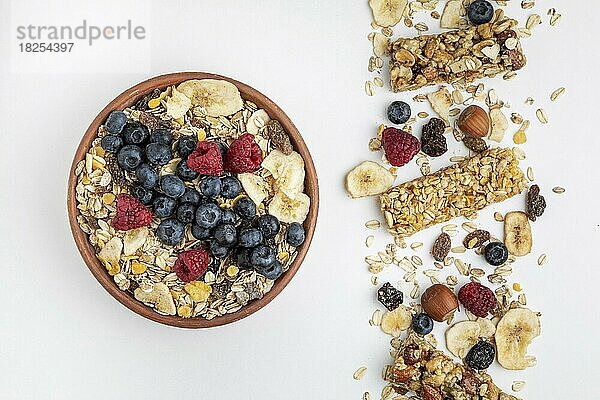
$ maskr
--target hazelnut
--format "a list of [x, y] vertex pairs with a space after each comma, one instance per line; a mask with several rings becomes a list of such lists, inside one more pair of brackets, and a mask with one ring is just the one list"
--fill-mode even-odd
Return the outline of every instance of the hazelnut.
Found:
[[457, 125], [462, 132], [471, 136], [479, 138], [487, 137], [490, 126], [490, 120], [486, 111], [480, 107], [475, 105], [472, 105], [463, 110], [459, 117]]
[[451, 317], [458, 307], [458, 300], [454, 293], [447, 286], [440, 284], [434, 284], [424, 292], [421, 298], [421, 304], [425, 312], [433, 319], [439, 322], [444, 321]]

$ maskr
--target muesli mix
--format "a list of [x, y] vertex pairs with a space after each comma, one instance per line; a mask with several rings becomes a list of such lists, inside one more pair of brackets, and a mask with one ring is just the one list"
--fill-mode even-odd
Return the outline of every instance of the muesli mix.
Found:
[[111, 111], [85, 156], [76, 166], [77, 183], [76, 190], [79, 226], [88, 236], [98, 258], [118, 287], [161, 314], [210, 319], [237, 311], [253, 300], [262, 298], [281, 275], [285, 274], [305, 239], [304, 222], [310, 209], [310, 199], [304, 192], [305, 169], [303, 158], [294, 149], [287, 133], [280, 123], [250, 101], [243, 98], [235, 85], [224, 80], [203, 79], [186, 81], [177, 85], [156, 89], [129, 108]]
[[[500, 390], [486, 371], [494, 363], [508, 370], [523, 370], [536, 364], [536, 358], [528, 353], [529, 346], [541, 331], [540, 313], [529, 309], [523, 287], [511, 277], [514, 263], [532, 252], [534, 222], [543, 217], [547, 204], [543, 188], [536, 184], [532, 167], [522, 168], [525, 153], [520, 146], [527, 142], [527, 132], [532, 124], [495, 92], [476, 80], [501, 74], [504, 80], [511, 80], [527, 63], [521, 44], [543, 20], [539, 14], [531, 14], [522, 28], [516, 19], [506, 17], [501, 7], [508, 2], [480, 0], [417, 0], [368, 0], [374, 17], [370, 36], [374, 53], [369, 62], [369, 71], [378, 76], [364, 85], [368, 96], [384, 85], [380, 75], [387, 57], [390, 70], [390, 89], [395, 92], [419, 90], [412, 98], [413, 106], [407, 101], [394, 101], [387, 108], [388, 127], [382, 123], [369, 143], [370, 151], [381, 152], [382, 162], [363, 161], [346, 175], [346, 189], [352, 198], [375, 196], [379, 201], [383, 223], [371, 219], [365, 226], [374, 230], [383, 225], [395, 239], [382, 250], [365, 258], [381, 309], [375, 309], [369, 323], [391, 336], [393, 362], [384, 368], [383, 377], [388, 383], [381, 393], [381, 400], [419, 399], [424, 400], [513, 400], [517, 398]], [[478, 217], [485, 208], [516, 196], [524, 197], [522, 208], [502, 214], [496, 211], [492, 222]], [[451, 164], [435, 172], [431, 172], [430, 159], [444, 157], [453, 141], [468, 155], [448, 157]], [[400, 168], [412, 162], [416, 163], [423, 177], [396, 184]], [[429, 28], [424, 22], [414, 23], [412, 19], [426, 11], [445, 31], [439, 34], [424, 34]], [[442, 225], [430, 247], [419, 241], [408, 242], [421, 231]], [[449, 354], [437, 349], [438, 341], [432, 332], [436, 323], [446, 323], [445, 346]], [[397, 285], [379, 282], [380, 273], [388, 269], [398, 271], [402, 276]], [[417, 32], [392, 40], [393, 29], [400, 21]], [[503, 224], [503, 238], [495, 238], [484, 226], [499, 222]], [[531, 112], [542, 126], [549, 123], [548, 114], [540, 107]], [[554, 8], [547, 13], [550, 26], [556, 26], [562, 17]], [[412, 107], [428, 102], [436, 116], [422, 110], [413, 116]], [[548, 95], [553, 103], [566, 92], [563, 86]], [[535, 0], [523, 0], [520, 7], [526, 11], [535, 7]], [[522, 391], [525, 381], [515, 380], [511, 388], [513, 392]], [[365, 366], [354, 372], [354, 379], [359, 380], [368, 372]], [[375, 245], [375, 235], [369, 235], [364, 243], [369, 249]], [[536, 258], [539, 267], [547, 263], [546, 253]], [[531, 96], [523, 102], [529, 108], [537, 101]], [[565, 193], [565, 188], [557, 186], [551, 190], [557, 194]], [[365, 392], [362, 399], [371, 399], [371, 393]], [[462, 224], [454, 223], [457, 218], [466, 219]], [[443, 3], [443, 13], [435, 11]], [[459, 225], [465, 232], [459, 237]], [[414, 132], [422, 119], [418, 134]]]

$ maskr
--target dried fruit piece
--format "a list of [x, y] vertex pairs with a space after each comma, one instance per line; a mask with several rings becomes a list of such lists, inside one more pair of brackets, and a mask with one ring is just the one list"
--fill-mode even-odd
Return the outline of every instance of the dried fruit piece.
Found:
[[230, 146], [225, 157], [225, 161], [224, 166], [225, 170], [236, 173], [254, 172], [259, 169], [262, 161], [262, 151], [258, 145], [254, 140], [254, 135], [247, 133], [242, 135], [233, 141]]
[[252, 200], [257, 205], [262, 203], [264, 199], [268, 196], [269, 191], [267, 182], [259, 175], [254, 174], [250, 173], [244, 173], [242, 174], [238, 174], [238, 178], [243, 188], [246, 193]]
[[124, 255], [129, 256], [135, 254], [137, 250], [141, 248], [145, 243], [149, 233], [149, 229], [146, 227], [139, 228], [127, 231], [123, 239], [124, 245]]
[[123, 243], [120, 238], [115, 236], [108, 241], [103, 247], [97, 256], [98, 258], [109, 271], [117, 271], [111, 275], [115, 275], [120, 269], [119, 261], [122, 253], [123, 247]]
[[491, 123], [491, 132], [489, 136], [489, 139], [497, 142], [501, 142], [509, 125], [506, 117], [502, 111], [500, 107], [495, 107], [490, 110], [489, 114]]
[[446, 346], [450, 352], [461, 359], [465, 357], [469, 351], [479, 340], [481, 329], [480, 325], [474, 321], [462, 321], [453, 325], [445, 331]]
[[540, 217], [544, 213], [546, 206], [546, 202], [544, 196], [540, 195], [540, 189], [538, 185], [532, 185], [529, 189], [527, 196], [526, 211], [528, 216], [531, 221], [536, 221], [537, 217]]
[[495, 338], [499, 362], [504, 368], [512, 370], [522, 370], [532, 365], [535, 361], [535, 357], [526, 355], [528, 346], [535, 337], [539, 336], [541, 328], [538, 315], [534, 312], [525, 308], [516, 308], [508, 311], [498, 323]]
[[[304, 188], [305, 170], [304, 161], [301, 155], [294, 151], [287, 156], [281, 154], [284, 162], [282, 167], [279, 170], [273, 186], [276, 191], [283, 191], [288, 196], [294, 198], [298, 193], [303, 192]], [[273, 150], [270, 155], [279, 151], [277, 150]]]
[[421, 297], [421, 304], [425, 312], [433, 319], [439, 322], [445, 321], [452, 316], [458, 307], [458, 300], [452, 291], [447, 286], [440, 284], [434, 284], [425, 291]]
[[469, 149], [477, 153], [483, 152], [489, 148], [487, 144], [484, 139], [467, 135], [465, 135], [462, 140], [464, 145]]
[[379, 302], [383, 305], [390, 311], [392, 311], [399, 307], [403, 302], [403, 293], [399, 290], [394, 287], [388, 282], [387, 282], [379, 288], [377, 292], [377, 297]]
[[443, 232], [438, 236], [434, 242], [431, 252], [432, 256], [437, 261], [443, 261], [448, 255], [450, 251], [451, 247], [451, 238], [447, 233]]
[[169, 96], [166, 102], [166, 111], [167, 115], [173, 119], [178, 119], [184, 116], [191, 107], [192, 103], [191, 99], [183, 93], [174, 88], [173, 88], [171, 96]]
[[369, 5], [371, 8], [373, 15], [373, 19], [378, 26], [385, 27], [395, 26], [401, 19], [408, 2], [407, 0], [369, 0]]
[[518, 211], [514, 211], [506, 214], [504, 220], [504, 242], [510, 254], [517, 256], [523, 256], [530, 253], [532, 246], [532, 235], [528, 217], [526, 213]]
[[497, 300], [493, 291], [477, 282], [470, 282], [462, 287], [459, 291], [458, 296], [459, 301], [463, 304], [466, 309], [476, 316], [483, 318], [487, 316], [489, 312], [495, 308], [497, 304]]
[[382, 331], [395, 337], [397, 337], [404, 331], [410, 327], [412, 320], [412, 315], [409, 309], [405, 305], [401, 305], [392, 311], [387, 311], [382, 317], [381, 323], [380, 328], [381, 326]]
[[139, 301], [153, 305], [158, 312], [168, 315], [175, 315], [176, 309], [173, 298], [166, 284], [159, 282], [153, 284], [151, 291], [147, 292], [143, 290], [139, 287], [134, 290], [134, 297]]
[[496, 328], [495, 324], [490, 320], [486, 318], [477, 318], [476, 322], [480, 325], [481, 330], [479, 336], [483, 338], [491, 338], [495, 335]]
[[465, 363], [471, 368], [475, 370], [482, 370], [486, 369], [491, 365], [495, 358], [495, 354], [496, 354], [494, 346], [488, 341], [482, 340], [477, 343], [470, 349], [465, 358]]
[[243, 108], [243, 101], [239, 91], [235, 85], [225, 80], [203, 79], [201, 80], [190, 80], [183, 82], [177, 86], [177, 90], [186, 95], [191, 101], [192, 105], [203, 107], [209, 116], [215, 117], [232, 115]]
[[521, 145], [519, 144], [524, 144], [527, 140], [526, 132], [520, 129], [518, 130], [517, 130], [513, 136], [513, 142], [516, 144]]
[[418, 139], [410, 134], [402, 130], [390, 127], [385, 129], [382, 134], [382, 145], [387, 159], [391, 165], [400, 167], [408, 163], [420, 150], [420, 143]]
[[478, 229], [468, 234], [463, 241], [464, 247], [469, 249], [476, 248], [481, 246], [490, 240], [490, 233], [487, 231]]
[[196, 249], [194, 250], [189, 250], [179, 253], [176, 261], [173, 267], [173, 270], [182, 281], [189, 282], [196, 280], [204, 274], [208, 268], [210, 262], [210, 258], [208, 252], [202, 249]]
[[471, 105], [464, 109], [458, 118], [457, 125], [461, 131], [468, 135], [478, 138], [482, 138], [487, 136], [490, 128], [490, 119], [487, 112], [477, 105]]
[[212, 288], [204, 282], [200, 281], [192, 281], [185, 284], [183, 289], [190, 295], [191, 299], [195, 302], [202, 302], [207, 301], [209, 297], [212, 292]]
[[381, 194], [390, 188], [393, 184], [395, 177], [391, 172], [382, 166], [372, 161], [365, 161], [349, 172], [346, 178], [346, 189], [352, 198], [356, 198]]
[[270, 120], [266, 126], [266, 131], [268, 138], [272, 141], [275, 148], [283, 153], [283, 154], [288, 155], [292, 153], [293, 147], [291, 143], [288, 135], [285, 131], [281, 124], [276, 120]]
[[217, 143], [208, 141], [202, 141], [197, 144], [196, 148], [188, 157], [187, 162], [187, 166], [197, 173], [205, 175], [218, 176], [223, 172], [223, 160]]
[[443, 155], [448, 149], [446, 139], [444, 136], [446, 125], [443, 120], [436, 118], [431, 118], [429, 122], [423, 126], [421, 138], [421, 148], [423, 152], [432, 157], [437, 157]]
[[269, 204], [268, 209], [269, 213], [277, 218], [282, 222], [286, 223], [290, 223], [294, 222], [303, 223], [307, 216], [310, 208], [310, 199], [305, 193], [299, 193], [293, 198], [288, 197], [284, 192], [280, 191], [273, 198]]
[[427, 94], [426, 96], [433, 109], [444, 121], [448, 122], [449, 116], [449, 110], [453, 103], [452, 96], [446, 87], [442, 87], [434, 92]]
[[116, 214], [112, 221], [112, 225], [115, 229], [124, 231], [149, 225], [152, 221], [152, 212], [148, 209], [137, 199], [129, 194], [122, 193], [117, 196], [116, 202], [117, 200]]

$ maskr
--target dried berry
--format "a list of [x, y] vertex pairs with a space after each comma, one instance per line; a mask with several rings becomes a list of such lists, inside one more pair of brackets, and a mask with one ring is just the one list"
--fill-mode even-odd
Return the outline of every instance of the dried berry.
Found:
[[460, 384], [465, 390], [466, 393], [473, 395], [478, 394], [479, 388], [481, 385], [481, 381], [477, 377], [472, 371], [466, 370], [463, 374]]
[[435, 241], [432, 248], [431, 253], [433, 257], [436, 261], [442, 261], [446, 258], [450, 251], [451, 247], [451, 240], [450, 236], [446, 233], [441, 233]]
[[122, 187], [127, 184], [125, 173], [121, 167], [118, 164], [116, 156], [113, 154], [106, 154], [105, 158], [107, 165], [108, 170], [111, 175], [112, 181], [118, 185]]
[[490, 236], [491, 236], [489, 232], [484, 230], [475, 230], [466, 236], [463, 241], [463, 247], [470, 249], [476, 248], [481, 246], [490, 240]]
[[386, 128], [382, 134], [382, 145], [387, 159], [391, 165], [399, 167], [408, 163], [420, 150], [420, 143], [418, 139], [412, 135], [399, 129], [393, 128]]
[[174, 265], [173, 270], [179, 278], [184, 282], [191, 282], [201, 277], [206, 271], [210, 262], [210, 258], [208, 252], [202, 249], [196, 249], [192, 250], [189, 250], [179, 253]]
[[447, 151], [447, 144], [445, 136], [444, 138], [444, 133], [446, 126], [443, 120], [433, 117], [428, 123], [423, 126], [421, 138], [422, 148], [423, 152], [430, 156], [435, 157], [441, 156], [443, 154]]
[[487, 316], [489, 312], [495, 308], [497, 304], [497, 300], [493, 291], [477, 282], [470, 282], [462, 287], [459, 291], [458, 296], [459, 301], [461, 302], [466, 309], [476, 316], [483, 318]]
[[385, 306], [389, 311], [392, 311], [399, 307], [403, 302], [403, 293], [397, 289], [392, 286], [388, 281], [378, 289], [377, 295], [379, 302]]
[[473, 346], [469, 351], [465, 359], [466, 364], [471, 368], [475, 370], [482, 370], [486, 369], [491, 365], [495, 358], [495, 348], [490, 342], [482, 340]]
[[223, 170], [223, 162], [219, 147], [216, 142], [202, 141], [197, 144], [196, 149], [188, 156], [187, 165], [194, 171], [200, 174], [214, 176], [219, 176]]
[[537, 217], [540, 217], [544, 213], [546, 206], [546, 202], [544, 196], [540, 195], [540, 189], [538, 185], [532, 185], [529, 189], [527, 196], [526, 211], [528, 216], [531, 221], [536, 221]]
[[465, 146], [469, 149], [477, 153], [483, 152], [489, 148], [485, 140], [481, 138], [474, 137], [466, 134], [462, 141]]
[[131, 195], [122, 193], [116, 197], [117, 204], [116, 209], [116, 214], [112, 221], [112, 225], [115, 229], [125, 231], [149, 225], [152, 221], [152, 212], [147, 208], [137, 199]]
[[270, 120], [266, 126], [266, 131], [269, 138], [273, 143], [274, 147], [286, 155], [290, 155], [293, 151], [293, 147], [291, 143], [288, 135], [283, 128], [280, 123], [276, 120]]
[[254, 136], [252, 134], [246, 133], [234, 140], [231, 144], [225, 158], [225, 164], [224, 166], [227, 171], [238, 173], [253, 172], [259, 169], [262, 161], [262, 151], [258, 145], [254, 140]]
[[151, 130], [153, 130], [157, 129], [161, 126], [160, 123], [159, 119], [150, 114], [143, 112], [139, 114], [139, 122], [141, 123]]

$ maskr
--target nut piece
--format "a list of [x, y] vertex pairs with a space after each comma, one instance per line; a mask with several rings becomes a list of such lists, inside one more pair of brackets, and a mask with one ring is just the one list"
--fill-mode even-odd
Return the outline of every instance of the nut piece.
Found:
[[421, 304], [425, 312], [433, 319], [439, 322], [445, 321], [452, 316], [458, 307], [458, 301], [454, 293], [447, 287], [441, 284], [435, 284], [428, 288], [423, 294], [421, 298]]
[[460, 130], [466, 134], [474, 137], [481, 138], [486, 137], [488, 134], [490, 126], [490, 120], [486, 111], [477, 105], [472, 105], [463, 110], [459, 117], [457, 124]]

